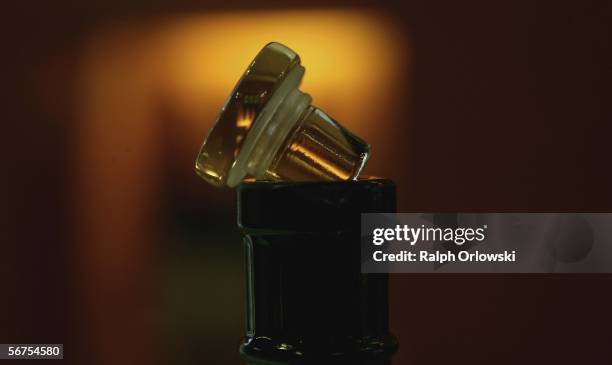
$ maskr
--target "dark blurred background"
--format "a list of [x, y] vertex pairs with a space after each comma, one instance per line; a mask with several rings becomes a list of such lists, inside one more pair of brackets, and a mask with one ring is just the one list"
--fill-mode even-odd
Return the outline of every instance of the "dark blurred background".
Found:
[[[234, 191], [209, 187], [192, 172], [195, 155], [220, 106], [253, 56], [267, 41], [279, 41], [297, 50], [307, 70], [302, 88], [327, 112], [373, 145], [373, 154], [366, 173], [393, 178], [398, 186], [400, 212], [430, 211], [612, 211], [611, 110], [610, 3], [566, 2], [408, 1], [396, 4], [335, 1], [194, 2], [161, 0], [78, 3], [55, 1], [3, 5], [1, 31], [3, 96], [0, 277], [0, 343], [65, 343], [66, 362], [77, 364], [240, 364], [237, 346], [244, 329], [242, 252], [240, 236], [235, 227]], [[604, 364], [610, 362], [612, 279], [609, 275], [393, 275], [390, 320], [402, 346], [394, 364], [489, 363]]]

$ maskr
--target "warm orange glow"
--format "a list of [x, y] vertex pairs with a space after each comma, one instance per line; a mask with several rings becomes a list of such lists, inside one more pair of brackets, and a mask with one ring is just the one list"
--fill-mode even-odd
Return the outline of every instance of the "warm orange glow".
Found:
[[[151, 128], [165, 118], [171, 119], [176, 139], [181, 141], [179, 155], [194, 156], [217, 116], [221, 107], [242, 74], [259, 50], [270, 41], [279, 41], [299, 53], [306, 72], [301, 90], [313, 96], [313, 105], [320, 107], [354, 133], [370, 142], [382, 162], [392, 154], [386, 147], [388, 132], [397, 128], [398, 123], [405, 123], [407, 118], [393, 118], [398, 108], [407, 109], [405, 86], [409, 68], [409, 43], [404, 32], [388, 16], [355, 9], [326, 9], [319, 10], [233, 11], [169, 17], [150, 22], [111, 25], [101, 29], [90, 42], [84, 57], [85, 80], [93, 79], [97, 82], [84, 82], [82, 96], [88, 99], [83, 105], [86, 118], [104, 120], [106, 133], [119, 132], [124, 126], [118, 124], [117, 105], [125, 103], [127, 108], [138, 111], [121, 116], [130, 124], [140, 123]], [[236, 122], [238, 127], [245, 128], [253, 121], [242, 115]], [[138, 120], [136, 113], [149, 116], [147, 120]]]
[[255, 111], [248, 109], [250, 110], [246, 110], [239, 113], [238, 118], [236, 122], [236, 126], [243, 129], [248, 130], [250, 127], [254, 119], [255, 115]]
[[343, 10], [297, 10], [217, 13], [178, 19], [168, 22], [160, 37], [169, 48], [164, 52], [167, 61], [166, 86], [170, 88], [185, 112], [192, 110], [197, 114], [206, 104], [210, 109], [210, 115], [206, 119], [196, 118], [198, 130], [209, 128], [216, 112], [254, 56], [266, 44], [271, 41], [281, 42], [298, 52], [306, 69], [306, 74], [301, 89], [313, 96], [313, 103], [352, 127], [356, 125], [362, 130], [367, 129], [373, 115], [369, 115], [367, 103], [380, 103], [392, 91], [394, 82], [404, 76], [407, 68], [407, 42], [395, 26], [387, 17], [361, 11]]

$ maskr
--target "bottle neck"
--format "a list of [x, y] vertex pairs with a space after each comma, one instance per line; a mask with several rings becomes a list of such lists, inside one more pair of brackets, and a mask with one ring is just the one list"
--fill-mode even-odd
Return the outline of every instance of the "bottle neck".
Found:
[[388, 305], [388, 274], [361, 273], [360, 212], [395, 212], [395, 190], [391, 181], [373, 179], [355, 181], [322, 183], [256, 182], [242, 184], [238, 191], [238, 222], [244, 235], [246, 272], [246, 336], [239, 349], [247, 361], [254, 365], [388, 365], [399, 344], [389, 330]]

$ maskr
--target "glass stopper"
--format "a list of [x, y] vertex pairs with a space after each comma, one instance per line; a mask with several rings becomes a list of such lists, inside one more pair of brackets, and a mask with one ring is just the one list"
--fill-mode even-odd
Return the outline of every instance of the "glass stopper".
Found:
[[196, 160], [195, 169], [199, 176], [214, 185], [234, 187], [247, 177], [259, 180], [311, 181], [327, 181], [356, 179], [367, 161], [371, 147], [364, 141], [351, 133], [320, 109], [311, 105], [311, 96], [298, 90], [305, 70], [300, 64], [300, 58], [295, 52], [279, 43], [270, 43], [261, 50], [247, 69], [227, 100], [202, 146]]

